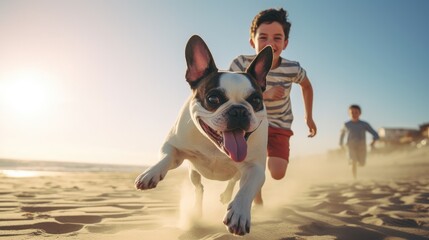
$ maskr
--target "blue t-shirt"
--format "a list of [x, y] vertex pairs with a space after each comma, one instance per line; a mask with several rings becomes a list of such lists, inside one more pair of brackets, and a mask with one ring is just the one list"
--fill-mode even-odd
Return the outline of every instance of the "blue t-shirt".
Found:
[[353, 121], [349, 121], [344, 124], [344, 126], [341, 131], [340, 141], [340, 145], [343, 145], [344, 136], [347, 134], [347, 144], [366, 144], [366, 135], [365, 137], [366, 132], [368, 132], [372, 135], [374, 140], [378, 140], [379, 136], [375, 130], [366, 122], [361, 120], [359, 120], [355, 122]]

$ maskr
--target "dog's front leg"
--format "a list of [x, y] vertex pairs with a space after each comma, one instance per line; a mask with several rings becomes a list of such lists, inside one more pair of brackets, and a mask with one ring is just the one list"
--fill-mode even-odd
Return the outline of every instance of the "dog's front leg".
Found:
[[168, 171], [177, 167], [180, 166], [183, 161], [179, 156], [178, 150], [174, 147], [167, 143], [162, 147], [161, 154], [161, 159], [158, 163], [147, 170], [138, 176], [135, 181], [135, 186], [137, 189], [144, 190], [148, 189], [155, 188], [160, 181], [164, 178]]
[[240, 178], [240, 174], [238, 171], [237, 174], [230, 180], [229, 180], [226, 188], [222, 194], [220, 195], [220, 199], [221, 203], [225, 204], [230, 202], [229, 201], [231, 200], [233, 191], [236, 183]]
[[233, 201], [229, 204], [227, 212], [223, 222], [228, 227], [228, 231], [236, 235], [244, 235], [250, 232], [250, 227], [251, 213], [250, 215], [252, 201], [256, 194], [261, 188], [265, 180], [264, 167], [257, 164], [249, 163], [242, 163], [241, 170], [240, 188]]

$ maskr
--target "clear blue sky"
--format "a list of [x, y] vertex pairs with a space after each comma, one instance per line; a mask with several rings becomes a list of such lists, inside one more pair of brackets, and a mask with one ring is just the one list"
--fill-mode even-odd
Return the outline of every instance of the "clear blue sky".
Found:
[[307, 139], [307, 131], [303, 118], [303, 106], [299, 85], [294, 86], [291, 97], [295, 117], [291, 150], [292, 158], [321, 153], [337, 147], [340, 127], [348, 119], [347, 108], [352, 103], [360, 104], [363, 111], [362, 119], [367, 120], [376, 129], [383, 127], [418, 128], [419, 124], [429, 122], [429, 82], [427, 77], [429, 69], [429, 0], [369, 0], [351, 1], [329, 0], [245, 1], [208, 1], [194, 0], [126, 1], [93, 0], [63, 1], [50, 0], [28, 1], [1, 0], [0, 8], [0, 158], [59, 160], [110, 163], [151, 164], [157, 161], [158, 150], [190, 92], [184, 77], [185, 68], [184, 47], [190, 35], [198, 34], [206, 41], [219, 68], [226, 69], [233, 58], [240, 54], [253, 54], [254, 50], [248, 45], [250, 21], [261, 9], [282, 7], [288, 10], [292, 26], [288, 48], [283, 53], [283, 57], [300, 62], [306, 70], [314, 88], [314, 116], [319, 132], [314, 139]]

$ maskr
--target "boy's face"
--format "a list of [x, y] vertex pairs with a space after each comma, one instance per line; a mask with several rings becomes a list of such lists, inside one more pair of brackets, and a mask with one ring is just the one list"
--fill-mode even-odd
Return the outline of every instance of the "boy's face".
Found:
[[271, 23], [263, 23], [258, 27], [254, 36], [250, 41], [251, 46], [255, 49], [256, 53], [259, 53], [265, 46], [271, 45], [273, 49], [273, 62], [272, 69], [279, 67], [279, 60], [281, 52], [287, 47], [288, 41], [285, 37], [285, 35], [281, 24], [277, 22], [273, 22]]
[[354, 108], [350, 108], [349, 110], [349, 114], [352, 120], [352, 121], [356, 121], [360, 119], [359, 118], [361, 114], [361, 111], [360, 113], [359, 109]]

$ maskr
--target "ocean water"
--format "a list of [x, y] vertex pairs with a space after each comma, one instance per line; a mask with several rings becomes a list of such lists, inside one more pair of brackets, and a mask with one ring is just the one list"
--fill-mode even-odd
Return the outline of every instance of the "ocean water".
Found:
[[0, 172], [6, 175], [15, 173], [19, 175], [19, 172], [24, 173], [31, 175], [31, 172], [45, 172], [45, 174], [48, 174], [56, 172], [138, 172], [143, 170], [148, 167], [143, 166], [131, 165], [100, 164], [92, 163], [70, 162], [43, 161], [31, 160], [18, 160], [0, 159]]

